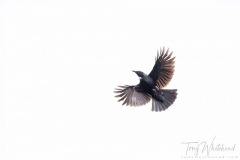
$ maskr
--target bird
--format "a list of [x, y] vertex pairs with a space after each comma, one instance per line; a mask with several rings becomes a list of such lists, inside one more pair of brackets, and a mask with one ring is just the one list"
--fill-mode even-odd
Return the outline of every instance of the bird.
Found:
[[170, 81], [173, 77], [175, 65], [174, 66], [175, 61], [175, 57], [172, 57], [172, 51], [169, 55], [169, 49], [165, 50], [165, 46], [158, 51], [157, 49], [157, 54], [154, 65], [150, 73], [146, 74], [141, 71], [137, 71], [133, 70], [134, 74], [135, 72], [141, 81], [136, 85], [125, 85], [116, 87], [113, 93], [118, 94], [114, 97], [121, 98], [117, 101], [123, 101], [122, 105], [131, 106], [141, 106], [147, 104], [152, 99], [152, 111], [158, 112], [163, 111], [170, 107], [173, 104], [177, 97], [177, 89], [163, 89]]

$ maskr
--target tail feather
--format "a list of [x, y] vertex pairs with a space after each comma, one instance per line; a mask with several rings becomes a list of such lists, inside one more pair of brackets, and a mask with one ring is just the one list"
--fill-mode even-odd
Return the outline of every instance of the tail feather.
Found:
[[175, 100], [177, 97], [177, 89], [154, 89], [153, 92], [154, 92], [154, 96], [152, 98], [152, 111], [156, 111], [156, 112], [160, 111], [164, 111], [165, 110], [172, 105]]

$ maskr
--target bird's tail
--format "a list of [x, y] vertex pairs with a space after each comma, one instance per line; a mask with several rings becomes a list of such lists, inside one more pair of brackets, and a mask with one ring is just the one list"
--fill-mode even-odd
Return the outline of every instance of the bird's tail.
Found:
[[163, 89], [155, 88], [157, 89], [153, 89], [153, 94], [154, 92], [152, 100], [152, 111], [156, 111], [156, 112], [165, 110], [166, 109], [173, 104], [173, 103], [177, 97], [177, 89]]

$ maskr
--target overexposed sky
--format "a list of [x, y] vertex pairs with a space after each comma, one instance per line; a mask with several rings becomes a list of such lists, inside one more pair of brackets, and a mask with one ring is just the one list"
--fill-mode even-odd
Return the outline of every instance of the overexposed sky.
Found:
[[[224, 143], [226, 147], [236, 144], [235, 151], [210, 153], [215, 156], [240, 156], [239, 100], [240, 78], [239, 74], [240, 36], [240, 3], [234, 0], [228, 1], [192, 1], [188, 0], [142, 1], [130, 0], [114, 2], [109, 0], [97, 1], [25, 0], [21, 1], [13, 0], [2, 0], [0, 4], [0, 160], [54, 160], [105, 159], [109, 160], [140, 159], [158, 160], [163, 159], [183, 159], [186, 151], [186, 146], [180, 143], [189, 141], [200, 142], [205, 141], [210, 144], [214, 137], [216, 143]], [[174, 104], [167, 110], [159, 113], [151, 112], [151, 103], [141, 107], [130, 107], [122, 106], [114, 96], [113, 90], [118, 85], [137, 84], [140, 80], [131, 70], [139, 70], [149, 73], [152, 69], [157, 51], [162, 45], [170, 49], [176, 57], [175, 73], [172, 80], [166, 88], [178, 89], [178, 97]]]

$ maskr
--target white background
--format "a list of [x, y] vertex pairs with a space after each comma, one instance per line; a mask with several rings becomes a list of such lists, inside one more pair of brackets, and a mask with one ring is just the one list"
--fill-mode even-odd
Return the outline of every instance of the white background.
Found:
[[[229, 145], [236, 144], [236, 151], [231, 154], [239, 156], [240, 139], [239, 120], [239, 112], [240, 66], [239, 62], [240, 48], [240, 5], [236, 0], [204, 1], [177, 0], [155, 1], [138, 1], [130, 0], [114, 2], [109, 0], [98, 1], [24, 0], [0, 1], [0, 160], [62, 160], [69, 159], [73, 160], [86, 159], [148, 159], [152, 160], [171, 159], [180, 159], [185, 153], [186, 147], [180, 143], [188, 141], [206, 141], [210, 143], [215, 135], [217, 142]], [[147, 73], [151, 71], [157, 51], [162, 46], [169, 47], [176, 59], [175, 75], [167, 88], [178, 89], [178, 97], [174, 104], [167, 110], [159, 113], [151, 112], [151, 103], [141, 107], [130, 107], [122, 106], [114, 96], [113, 90], [117, 85], [136, 84], [140, 81], [131, 70], [141, 70]]]

